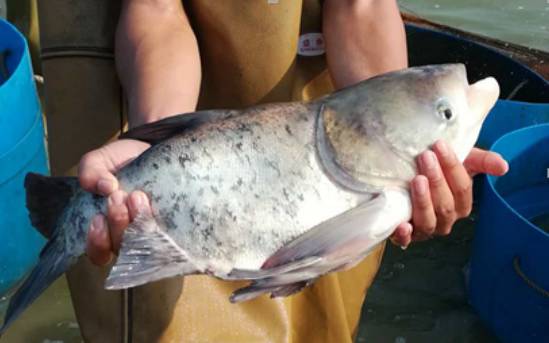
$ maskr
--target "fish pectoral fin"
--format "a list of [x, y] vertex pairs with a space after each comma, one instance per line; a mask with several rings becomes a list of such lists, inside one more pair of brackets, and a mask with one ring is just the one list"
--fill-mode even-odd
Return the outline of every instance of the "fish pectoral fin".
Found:
[[405, 192], [397, 191], [378, 193], [370, 199], [347, 211], [316, 226], [281, 248], [265, 261], [261, 269], [257, 270], [233, 270], [226, 276], [230, 279], [253, 280], [250, 285], [233, 293], [230, 300], [236, 302], [249, 300], [266, 293], [271, 293], [271, 297], [288, 296], [311, 284], [319, 277], [330, 272], [346, 269], [356, 264], [371, 252], [395, 230], [396, 226], [410, 217], [411, 207], [408, 196]]
[[333, 270], [341, 264], [345, 264], [359, 256], [364, 256], [390, 235], [394, 229], [400, 222], [391, 219], [387, 214], [389, 203], [386, 193], [378, 193], [368, 200], [361, 203], [357, 206], [321, 223], [281, 248], [264, 262], [262, 269], [269, 269], [281, 266], [315, 256], [323, 258], [322, 264], [328, 266], [333, 263]]
[[195, 112], [176, 115], [154, 122], [145, 124], [134, 128], [124, 133], [119, 136], [120, 139], [134, 139], [143, 141], [154, 145], [177, 134], [196, 128], [206, 123], [224, 119], [229, 117], [235, 113], [235, 111], [225, 110], [206, 110]]
[[116, 263], [113, 267], [106, 281], [105, 288], [113, 290], [133, 287], [165, 278], [195, 273], [197, 269], [190, 263], [186, 253], [175, 243], [171, 237], [161, 230], [154, 218], [150, 216], [140, 216], [133, 221], [124, 232], [120, 251]]

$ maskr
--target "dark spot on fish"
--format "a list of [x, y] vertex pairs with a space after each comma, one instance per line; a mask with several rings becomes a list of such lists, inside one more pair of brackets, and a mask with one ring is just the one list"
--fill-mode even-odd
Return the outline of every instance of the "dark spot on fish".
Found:
[[260, 195], [257, 193], [255, 193], [254, 196], [256, 199], [260, 199]]
[[139, 188], [148, 188], [152, 183], [152, 181], [150, 180], [146, 180], [141, 184], [143, 185]]
[[172, 229], [177, 227], [177, 226], [174, 220], [174, 216], [173, 213], [168, 215], [167, 215], [163, 217], [163, 220], [166, 227]]
[[168, 156], [164, 156], [164, 159], [166, 163], [171, 164], [171, 158]]
[[283, 194], [286, 200], [289, 201], [289, 194], [286, 188], [283, 188]]
[[207, 148], [204, 148], [203, 150], [203, 154], [207, 157], [213, 162], [214, 160], [210, 153], [208, 152]]
[[211, 237], [214, 231], [214, 226], [213, 224], [209, 224], [209, 225], [205, 227], [205, 228], [201, 230], [201, 233], [204, 239], [206, 240]]
[[178, 195], [177, 196], [177, 200], [175, 201], [180, 202], [184, 201], [188, 198], [187, 194], [181, 193]]
[[285, 129], [286, 131], [289, 135], [293, 135], [293, 134], [289, 125], [285, 125]]
[[243, 182], [242, 178], [239, 177], [237, 181], [237, 185], [240, 186], [244, 185], [243, 184]]
[[185, 165], [186, 163], [191, 161], [190, 156], [186, 153], [181, 154], [183, 155], [179, 155], [178, 160], [181, 166], [184, 168], [186, 167]]
[[180, 207], [179, 203], [176, 202], [173, 206], [172, 209], [173, 207], [173, 211], [178, 212], [180, 212]]
[[225, 211], [228, 217], [232, 219], [233, 222], [236, 222], [237, 221], [237, 217], [232, 211], [227, 208], [225, 208]]
[[197, 139], [196, 137], [191, 137], [191, 142], [194, 143], [198, 140]]
[[195, 206], [192, 206], [189, 211], [189, 216], [193, 224], [198, 224], [197, 219], [197, 215]]
[[219, 194], [219, 189], [218, 191], [217, 187], [213, 186], [210, 186], [210, 188], [213, 193], [217, 195]]
[[242, 146], [243, 146], [242, 142], [238, 142], [236, 145], [236, 147], [240, 150], [242, 150]]
[[250, 124], [244, 123], [239, 123], [237, 127], [237, 131], [238, 130], [242, 132], [247, 132], [251, 133], [252, 131], [249, 125]]
[[158, 170], [159, 169], [159, 165], [157, 163], [153, 163], [152, 165], [154, 169]]
[[281, 172], [279, 168], [277, 163], [274, 161], [267, 161], [267, 165], [271, 167], [272, 169], [276, 171], [279, 177], [281, 176]]
[[204, 192], [204, 188], [202, 188], [198, 191], [198, 195], [200, 196], [203, 196]]
[[298, 197], [298, 198], [300, 201], [304, 201], [304, 197], [303, 194], [299, 194]]

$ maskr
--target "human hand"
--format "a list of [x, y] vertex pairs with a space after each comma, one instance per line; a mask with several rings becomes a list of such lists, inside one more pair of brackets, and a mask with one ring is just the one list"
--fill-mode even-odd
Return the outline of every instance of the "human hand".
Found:
[[466, 217], [470, 214], [472, 207], [472, 177], [480, 172], [498, 176], [505, 174], [508, 169], [508, 164], [499, 154], [492, 152], [474, 148], [462, 164], [457, 158], [454, 152], [443, 141], [439, 141], [434, 144], [432, 151], [427, 151], [421, 154], [418, 159], [418, 174], [411, 182], [411, 192], [413, 213], [411, 222], [401, 223], [390, 238], [393, 243], [402, 247], [406, 247], [413, 241], [420, 241], [425, 240], [435, 235], [448, 235], [451, 231], [453, 225], [457, 219]]
[[130, 222], [139, 213], [146, 213], [151, 211], [147, 196], [143, 192], [137, 191], [133, 192], [128, 196], [123, 190], [119, 190], [119, 185], [114, 173], [138, 156], [149, 147], [149, 144], [136, 140], [124, 139], [109, 143], [84, 155], [79, 164], [79, 180], [81, 185], [85, 190], [108, 197], [107, 204], [107, 217], [98, 213], [92, 220], [88, 233], [86, 252], [91, 261], [97, 265], [105, 265], [111, 260], [113, 252], [118, 251], [124, 230]]

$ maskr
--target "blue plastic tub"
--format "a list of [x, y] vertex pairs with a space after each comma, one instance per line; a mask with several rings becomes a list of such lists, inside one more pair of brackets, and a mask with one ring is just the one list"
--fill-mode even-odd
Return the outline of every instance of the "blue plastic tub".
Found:
[[510, 167], [508, 174], [502, 177], [485, 176], [479, 204], [479, 217], [473, 243], [470, 276], [470, 301], [481, 317], [500, 339], [505, 342], [549, 342], [549, 233], [534, 224], [549, 214], [549, 124], [541, 124], [512, 131], [498, 139], [492, 146], [492, 150], [496, 151], [509, 161]]
[[[495, 141], [505, 134], [510, 132], [516, 130], [526, 127], [540, 124], [549, 123], [549, 103], [531, 103], [519, 101], [502, 100], [498, 100], [495, 106], [485, 120], [477, 142], [477, 146], [487, 149], [491, 147]], [[546, 101], [549, 102], [549, 97], [547, 97]], [[549, 91], [549, 84], [547, 88]]]
[[4, 294], [20, 280], [35, 263], [40, 250], [45, 241], [31, 226], [25, 205], [24, 176], [30, 171], [44, 173], [48, 172], [44, 140], [44, 132], [39, 101], [34, 81], [30, 58], [25, 39], [12, 25], [0, 19], [0, 56], [4, 57], [5, 71], [0, 73], [0, 297]]

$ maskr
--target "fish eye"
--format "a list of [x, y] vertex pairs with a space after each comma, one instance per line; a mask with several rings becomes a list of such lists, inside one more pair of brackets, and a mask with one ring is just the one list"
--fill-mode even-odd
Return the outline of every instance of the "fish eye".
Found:
[[454, 112], [449, 104], [446, 100], [440, 100], [437, 105], [437, 112], [439, 116], [447, 121], [451, 121], [455, 116]]

